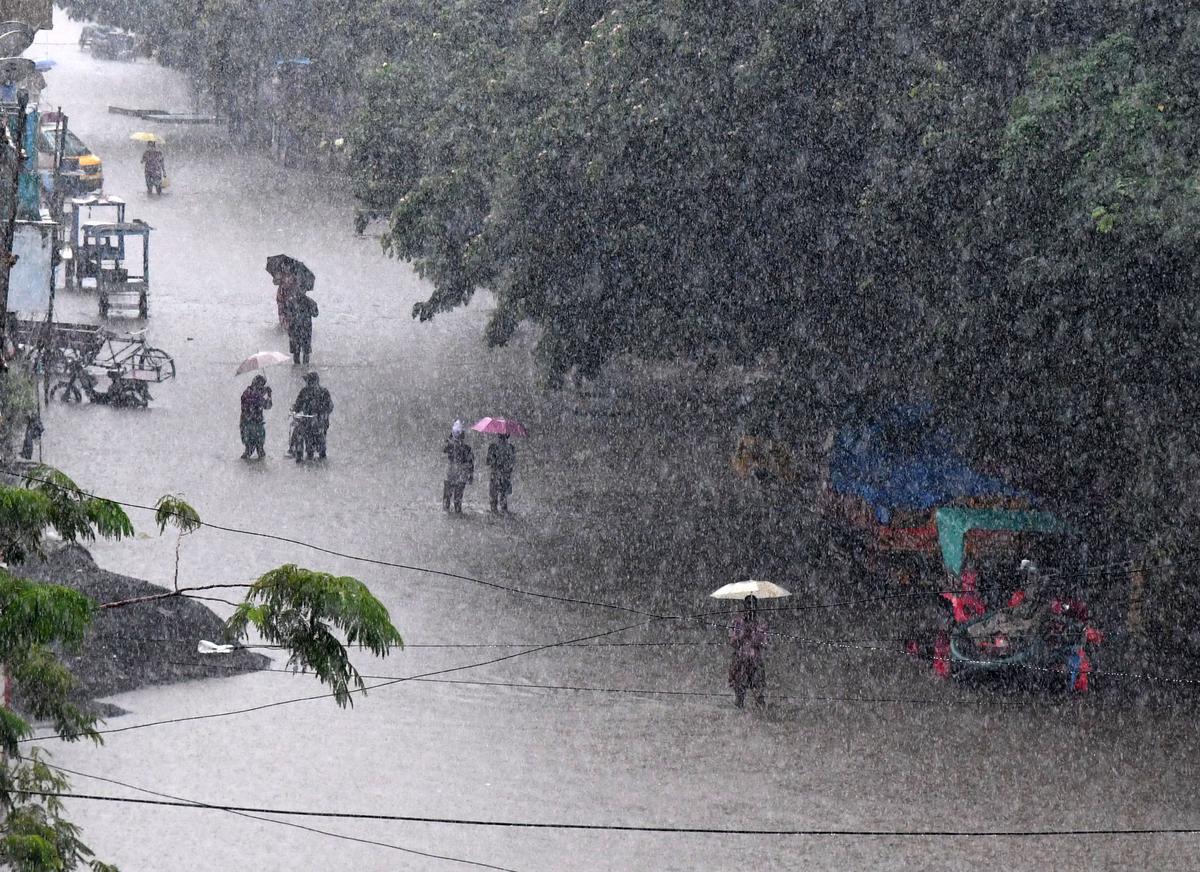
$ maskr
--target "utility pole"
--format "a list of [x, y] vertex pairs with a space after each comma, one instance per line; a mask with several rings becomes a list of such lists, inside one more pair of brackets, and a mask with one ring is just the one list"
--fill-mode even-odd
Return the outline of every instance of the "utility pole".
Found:
[[12, 129], [6, 122], [6, 159], [11, 162], [11, 174], [5, 180], [4, 201], [5, 211], [0, 228], [0, 311], [4, 317], [0, 324], [0, 372], [7, 368], [4, 350], [8, 336], [8, 306], [10, 273], [15, 260], [13, 253], [16, 220], [18, 208], [20, 178], [26, 156], [24, 149], [27, 119], [27, 94], [22, 92], [18, 96], [16, 108], [15, 138]]
[[13, 250], [21, 173], [26, 157], [25, 151], [28, 93], [19, 87], [34, 71], [34, 61], [18, 56], [32, 44], [38, 29], [46, 25], [45, 3], [40, 0], [24, 2], [4, 2], [0, 0], [0, 13], [28, 16], [26, 19], [7, 20], [0, 24], [0, 99], [3, 103], [5, 167], [11, 160], [11, 176], [3, 179], [4, 184], [0, 191], [0, 202], [5, 207], [0, 215], [0, 372], [7, 369], [6, 349], [9, 329], [8, 306], [10, 272], [14, 261]]

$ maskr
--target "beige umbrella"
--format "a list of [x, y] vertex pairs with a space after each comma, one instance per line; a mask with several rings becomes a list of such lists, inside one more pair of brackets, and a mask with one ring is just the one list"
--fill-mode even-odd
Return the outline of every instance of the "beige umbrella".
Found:
[[235, 375], [240, 375], [246, 372], [292, 361], [292, 356], [281, 352], [271, 351], [260, 351], [246, 358], [237, 368]]
[[791, 595], [789, 591], [769, 581], [748, 579], [743, 581], [727, 584], [711, 594], [711, 598], [739, 600], [752, 595], [761, 599], [786, 597]]

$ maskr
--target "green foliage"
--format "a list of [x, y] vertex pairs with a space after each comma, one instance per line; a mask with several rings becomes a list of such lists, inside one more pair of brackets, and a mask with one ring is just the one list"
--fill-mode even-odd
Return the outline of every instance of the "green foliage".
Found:
[[13, 446], [16, 440], [23, 436], [27, 420], [38, 413], [37, 388], [35, 380], [20, 367], [13, 366], [0, 373], [0, 452], [6, 457], [14, 456]]
[[251, 586], [246, 599], [227, 622], [228, 635], [235, 640], [245, 639], [251, 627], [269, 643], [282, 645], [291, 652], [289, 663], [296, 670], [310, 670], [333, 689], [336, 700], [341, 707], [353, 703], [351, 685], [362, 691], [365, 686], [361, 676], [351, 663], [345, 646], [334, 633], [340, 632], [348, 645], [361, 646], [376, 656], [386, 656], [394, 646], [403, 646], [401, 636], [391, 622], [387, 610], [362, 583], [350, 577], [338, 577], [289, 564], [266, 573]]
[[0, 516], [5, 520], [0, 526], [0, 542], [10, 536], [14, 538], [16, 551], [5, 548], [3, 552], [6, 560], [18, 560], [30, 553], [35, 553], [44, 528], [51, 527], [66, 541], [91, 541], [98, 535], [105, 538], [118, 539], [133, 535], [133, 525], [123, 510], [111, 501], [95, 497], [82, 491], [75, 482], [62, 472], [47, 466], [39, 466], [31, 471], [25, 481], [26, 489], [0, 487]]
[[62, 800], [56, 795], [69, 791], [69, 783], [63, 774], [46, 762], [41, 752], [35, 748], [24, 757], [0, 767], [0, 809], [3, 813], [3, 825], [0, 829], [0, 865], [21, 872], [63, 872], [86, 867], [94, 872], [117, 872], [116, 867], [95, 860], [93, 853], [79, 838], [80, 829], [63, 818]]
[[155, 520], [161, 533], [165, 532], [167, 525], [172, 523], [179, 531], [180, 535], [185, 535], [199, 529], [202, 525], [201, 519], [195, 509], [180, 497], [173, 495], [164, 495], [156, 502]]
[[[295, 669], [310, 669], [332, 687], [339, 705], [351, 704], [353, 689], [365, 686], [338, 635], [380, 657], [403, 643], [385, 608], [355, 579], [313, 572], [288, 565], [268, 573], [256, 582], [227, 625], [234, 638], [244, 638], [251, 627], [269, 641], [289, 648]], [[53, 647], [77, 648], [83, 641], [95, 607], [86, 597], [68, 588], [18, 579], [0, 568], [0, 663], [27, 715], [50, 723], [57, 734], [68, 740], [87, 738], [100, 742], [93, 718], [70, 703], [75, 679], [53, 652]], [[58, 872], [86, 867], [96, 872], [115, 872], [115, 868], [99, 862], [79, 839], [79, 829], [62, 817], [61, 801], [52, 794], [69, 792], [67, 780], [35, 752], [21, 757], [21, 742], [34, 734], [29, 722], [5, 704], [0, 709], [0, 866], [32, 872]], [[128, 536], [133, 531], [128, 519], [117, 505], [87, 495], [63, 473], [42, 467], [31, 474], [27, 488], [0, 487], [0, 541], [4, 558], [11, 559], [38, 552], [44, 531], [51, 527], [67, 540]], [[161, 532], [175, 524], [181, 536], [202, 526], [198, 513], [178, 496], [166, 495], [157, 502], [155, 518]]]

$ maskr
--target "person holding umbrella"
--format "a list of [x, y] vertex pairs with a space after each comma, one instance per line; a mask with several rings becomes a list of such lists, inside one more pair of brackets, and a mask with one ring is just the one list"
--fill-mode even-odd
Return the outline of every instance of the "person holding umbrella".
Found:
[[759, 614], [757, 608], [757, 597], [748, 594], [743, 601], [743, 611], [734, 617], [729, 632], [729, 642], [733, 650], [728, 679], [730, 687], [734, 690], [736, 707], [743, 708], [746, 690], [753, 690], [756, 704], [760, 707], [765, 707], [765, 670], [763, 652], [766, 643], [767, 623]]
[[785, 597], [791, 595], [788, 591], [771, 582], [751, 579], [726, 585], [711, 594], [712, 599], [743, 599], [742, 611], [735, 616], [729, 628], [729, 643], [733, 649], [728, 675], [729, 686], [734, 690], [736, 707], [743, 708], [747, 690], [753, 691], [756, 704], [760, 707], [766, 707], [766, 679], [764, 653], [768, 631], [767, 623], [758, 612], [759, 597]]
[[[280, 327], [291, 334], [289, 318], [292, 297], [301, 292], [310, 293], [315, 285], [315, 275], [304, 263], [286, 254], [277, 254], [267, 258], [265, 269], [271, 276], [276, 289], [276, 301]], [[311, 322], [308, 332], [311, 338]]]
[[276, 287], [276, 297], [278, 321], [281, 329], [290, 333], [288, 318], [289, 298], [296, 293], [298, 285], [296, 274], [286, 271], [282, 271], [272, 275], [273, 283]]
[[145, 182], [148, 194], [155, 193], [161, 196], [165, 177], [165, 157], [161, 149], [159, 149], [157, 138], [147, 141], [146, 148], [142, 155], [141, 160], [144, 170]]
[[240, 435], [245, 448], [241, 459], [250, 459], [256, 451], [260, 460], [265, 458], [265, 428], [264, 411], [272, 408], [272, 392], [264, 376], [260, 374], [254, 377], [251, 383], [241, 395]]
[[486, 457], [486, 464], [490, 471], [489, 490], [490, 511], [495, 514], [499, 509], [506, 513], [508, 512], [508, 497], [512, 491], [512, 476], [515, 465], [515, 447], [511, 444], [507, 432], [498, 435], [498, 441], [488, 446]]
[[465, 487], [473, 481], [474, 465], [473, 449], [465, 442], [463, 428], [461, 420], [457, 420], [453, 423], [450, 437], [442, 449], [447, 458], [447, 465], [443, 490], [443, 510], [450, 513], [452, 503], [454, 512], [458, 514], [462, 514], [462, 500]]
[[479, 432], [498, 435], [498, 441], [489, 446], [486, 456], [486, 464], [490, 471], [489, 490], [490, 511], [495, 514], [499, 508], [508, 513], [507, 497], [512, 493], [512, 478], [516, 456], [515, 447], [508, 442], [510, 435], [526, 436], [527, 432], [523, 425], [516, 421], [508, 419], [485, 417], [473, 425], [472, 429]]
[[284, 310], [290, 350], [295, 364], [308, 364], [310, 359], [312, 334], [312, 319], [319, 315], [317, 303], [307, 295], [307, 289], [302, 283], [296, 285], [294, 290], [284, 297]]

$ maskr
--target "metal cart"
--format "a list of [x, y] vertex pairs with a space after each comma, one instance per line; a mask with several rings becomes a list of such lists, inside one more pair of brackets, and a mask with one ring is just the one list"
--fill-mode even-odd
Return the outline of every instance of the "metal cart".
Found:
[[108, 223], [86, 223], [82, 225], [82, 239], [78, 269], [80, 284], [89, 279], [94, 280], [99, 294], [99, 315], [107, 319], [111, 313], [120, 313], [144, 319], [148, 317], [149, 267], [149, 247], [151, 226], [140, 220], [130, 222]]
[[103, 220], [107, 223], [125, 224], [126, 203], [122, 198], [115, 196], [70, 197], [66, 202], [71, 208], [71, 225], [70, 235], [66, 241], [71, 256], [65, 261], [65, 287], [70, 290], [79, 290], [82, 286], [82, 264], [90, 259], [84, 245], [83, 229], [86, 225], [98, 223]]

